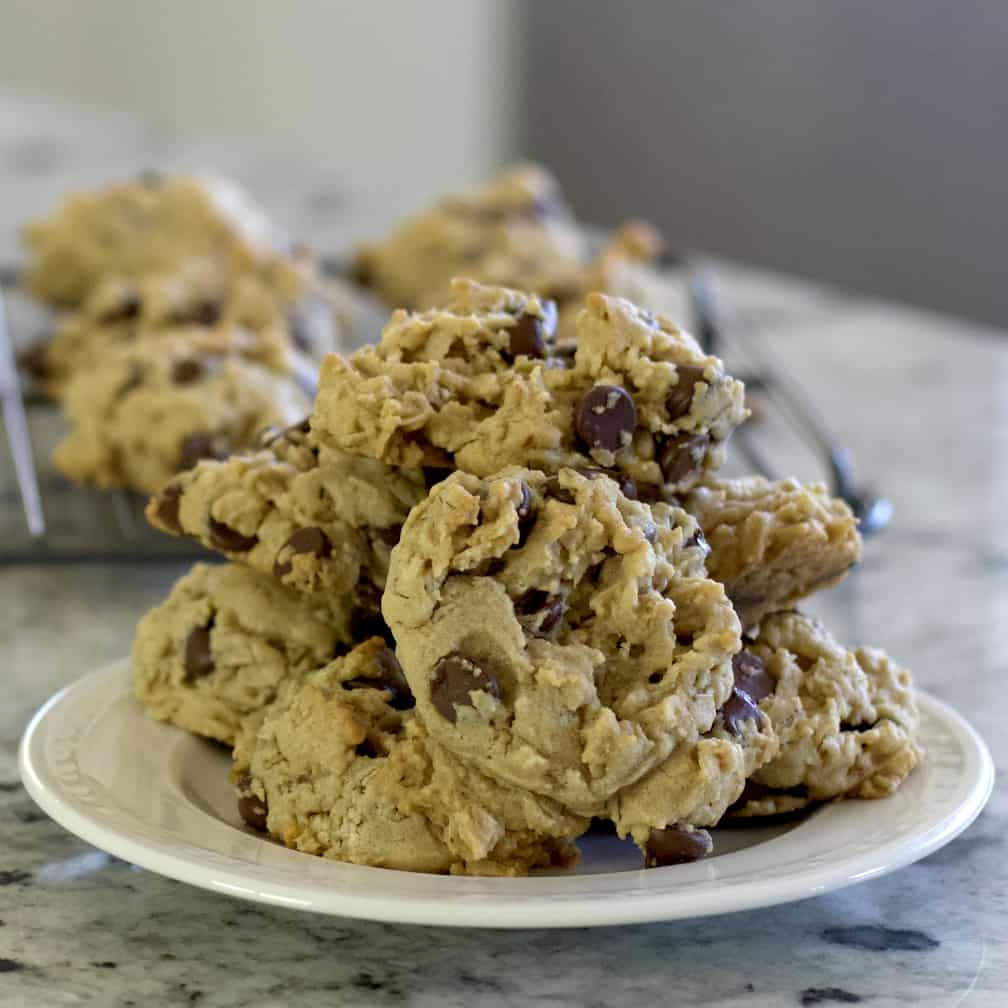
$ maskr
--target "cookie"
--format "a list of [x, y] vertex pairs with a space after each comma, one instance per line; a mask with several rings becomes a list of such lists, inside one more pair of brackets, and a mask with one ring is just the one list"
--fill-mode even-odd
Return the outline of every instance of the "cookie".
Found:
[[535, 868], [570, 864], [578, 856], [571, 840], [585, 830], [588, 821], [563, 811], [555, 802], [502, 785], [452, 756], [431, 739], [411, 708], [412, 699], [393, 652], [376, 637], [333, 662], [281, 696], [267, 712], [254, 736], [246, 736], [235, 752], [234, 775], [240, 815], [251, 828], [263, 830], [293, 849], [351, 863], [414, 871], [464, 874], [519, 875]]
[[258, 433], [268, 426], [286, 426], [305, 414], [310, 403], [293, 381], [243, 357], [229, 340], [220, 340], [215, 333], [194, 332], [185, 336], [159, 337], [111, 350], [101, 362], [74, 375], [66, 386], [62, 405], [71, 429], [54, 453], [55, 466], [73, 481], [154, 493], [175, 473], [194, 464], [200, 457], [221, 457], [254, 444]]
[[209, 738], [233, 745], [245, 720], [260, 714], [284, 685], [320, 667], [350, 644], [349, 615], [337, 596], [324, 603], [309, 601], [256, 571], [234, 564], [216, 566], [198, 564], [176, 583], [167, 599], [140, 620], [132, 650], [132, 670], [135, 694], [151, 716]]
[[258, 451], [234, 455], [224, 461], [206, 460], [171, 480], [148, 505], [147, 517], [154, 526], [175, 535], [186, 535], [297, 590], [312, 595], [353, 595], [360, 620], [374, 620], [378, 614], [378, 599], [385, 584], [390, 552], [410, 509], [426, 492], [423, 474], [419, 470], [393, 469], [375, 460], [356, 457], [316, 444], [306, 421], [284, 430], [267, 432]]
[[63, 319], [47, 344], [43, 344], [34, 370], [50, 394], [57, 397], [71, 376], [101, 362], [110, 350], [155, 336], [180, 336], [207, 328], [232, 343], [241, 355], [281, 374], [289, 374], [342, 344], [342, 323], [334, 305], [319, 295], [307, 295], [289, 306], [278, 300], [273, 290], [252, 273], [229, 276], [211, 260], [189, 260], [171, 272], [135, 277], [109, 276], [99, 281], [78, 312]]
[[756, 640], [746, 646], [774, 682], [773, 690], [760, 703], [761, 710], [770, 717], [781, 745], [778, 755], [754, 773], [737, 815], [764, 815], [795, 810], [813, 802], [837, 798], [879, 798], [893, 793], [921, 759], [923, 753], [911, 675], [876, 648], [844, 649], [819, 622], [794, 611], [770, 615], [761, 622]]
[[173, 269], [191, 258], [210, 258], [228, 274], [255, 273], [286, 303], [294, 301], [303, 293], [311, 262], [285, 253], [261, 210], [235, 184], [219, 178], [146, 176], [138, 180], [74, 194], [48, 218], [29, 223], [23, 234], [29, 257], [24, 276], [25, 286], [38, 298], [63, 308], [80, 305], [105, 275], [137, 277]]
[[354, 270], [357, 277], [391, 308], [422, 309], [443, 303], [451, 295], [450, 282], [455, 276], [468, 275], [482, 282], [531, 290], [546, 296], [555, 296], [559, 291], [581, 290], [580, 277], [588, 249], [552, 176], [536, 165], [523, 165], [509, 170], [474, 192], [448, 197], [433, 207], [402, 222], [385, 240], [358, 249]]
[[764, 614], [785, 609], [810, 594], [838, 583], [861, 557], [862, 545], [855, 516], [843, 501], [829, 496], [821, 484], [803, 485], [791, 478], [774, 482], [756, 476], [733, 480], [708, 479], [685, 498], [683, 506], [696, 517], [711, 548], [707, 563], [709, 575], [724, 584], [744, 626], [754, 626]]
[[643, 845], [654, 827], [713, 823], [742, 790], [747, 766], [757, 767], [774, 746], [769, 724], [756, 707], [725, 731], [715, 724], [733, 689], [732, 655], [740, 648], [739, 624], [721, 586], [704, 575], [705, 550], [693, 520], [680, 509], [628, 500], [605, 475], [564, 469], [556, 476], [515, 468], [486, 479], [458, 472], [439, 484], [412, 510], [393, 555], [382, 608], [397, 642], [397, 652], [416, 699], [418, 715], [434, 739], [465, 762], [499, 781], [551, 798], [578, 815], [609, 818]]
[[578, 344], [573, 360], [554, 352], [554, 312], [550, 303], [517, 291], [458, 280], [447, 306], [421, 313], [394, 312], [377, 346], [363, 348], [347, 358], [332, 354], [324, 364], [312, 424], [320, 443], [395, 465], [456, 468], [486, 477], [509, 465], [523, 465], [553, 473], [566, 466], [603, 468], [650, 500], [688, 489], [702, 474], [722, 464], [727, 437], [746, 416], [742, 384], [726, 374], [718, 358], [704, 355], [690, 335], [620, 299], [592, 293], [577, 318]]

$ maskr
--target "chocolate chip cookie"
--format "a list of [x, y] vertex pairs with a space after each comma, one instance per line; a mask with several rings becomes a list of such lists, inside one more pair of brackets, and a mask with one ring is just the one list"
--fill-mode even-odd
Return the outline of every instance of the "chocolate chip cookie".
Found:
[[260, 431], [269, 426], [284, 427], [304, 415], [310, 404], [292, 379], [276, 374], [236, 352], [232, 342], [213, 333], [189, 334], [183, 337], [160, 337], [120, 347], [90, 368], [76, 373], [66, 386], [63, 405], [71, 430], [55, 451], [54, 462], [73, 481], [154, 493], [174, 474], [195, 464], [202, 457], [223, 457], [254, 444]]
[[793, 478], [772, 482], [757, 476], [727, 480], [708, 478], [684, 499], [684, 507], [696, 517], [711, 548], [707, 563], [709, 575], [724, 584], [744, 626], [754, 626], [764, 614], [787, 608], [805, 596], [838, 583], [860, 558], [862, 545], [854, 515], [843, 501], [829, 496], [821, 484], [802, 485]]
[[240, 565], [197, 565], [176, 583], [167, 599], [140, 620], [133, 647], [132, 666], [135, 693], [151, 716], [204, 736], [233, 745], [246, 718], [254, 717], [273, 701], [282, 685], [322, 666], [350, 643], [349, 614], [335, 595], [325, 603], [305, 599], [266, 576]]
[[421, 313], [395, 312], [376, 347], [366, 347], [347, 358], [332, 354], [324, 363], [312, 424], [321, 443], [396, 465], [455, 468], [485, 476], [513, 464], [555, 473], [565, 465], [605, 469], [648, 500], [690, 488], [700, 475], [721, 465], [730, 433], [746, 416], [742, 384], [728, 376], [717, 358], [704, 355], [691, 337], [628, 302], [598, 294], [589, 295], [577, 320], [578, 344], [573, 360], [553, 351], [555, 313], [550, 303], [520, 292], [458, 280], [447, 306]]
[[378, 627], [378, 601], [385, 582], [390, 553], [410, 508], [426, 494], [424, 474], [418, 470], [393, 469], [376, 460], [357, 457], [317, 444], [306, 421], [283, 430], [265, 433], [259, 451], [235, 455], [223, 461], [206, 460], [171, 480], [149, 503], [146, 514], [153, 525], [171, 534], [188, 536], [311, 596], [353, 595], [358, 619]]
[[450, 281], [457, 276], [470, 276], [484, 283], [517, 287], [549, 296], [571, 289], [581, 291], [580, 275], [588, 255], [587, 245], [575, 223], [554, 178], [536, 165], [523, 165], [508, 170], [476, 191], [445, 198], [433, 207], [403, 221], [385, 240], [358, 249], [354, 273], [391, 308], [421, 309], [441, 304], [450, 296]]
[[770, 615], [761, 622], [755, 641], [746, 645], [751, 660], [774, 685], [759, 702], [762, 711], [770, 717], [779, 739], [780, 753], [754, 773], [735, 815], [764, 815], [796, 810], [812, 802], [841, 797], [880, 798], [892, 793], [919, 762], [923, 753], [911, 675], [876, 648], [848, 649], [839, 644], [820, 623], [795, 611]]
[[398, 644], [397, 653], [417, 700], [417, 713], [434, 739], [465, 762], [500, 781], [553, 799], [578, 815], [606, 817], [644, 846], [652, 828], [712, 824], [741, 791], [747, 770], [769, 757], [774, 745], [768, 720], [754, 707], [749, 718], [717, 722], [733, 691], [732, 655], [740, 648], [739, 624], [721, 586], [704, 575], [705, 549], [693, 520], [683, 511], [661, 503], [650, 506], [626, 498], [614, 481], [599, 473], [562, 469], [557, 476], [513, 468], [486, 480], [458, 472], [439, 484], [411, 512], [393, 556], [382, 609]]
[[169, 270], [192, 258], [210, 258], [229, 274], [256, 273], [285, 303], [294, 301], [303, 293], [311, 265], [309, 258], [286, 253], [262, 211], [235, 184], [221, 178], [148, 176], [138, 180], [74, 194], [48, 218], [29, 223], [23, 234], [29, 257], [23, 281], [34, 296], [63, 308], [80, 305], [105, 275], [133, 277]]
[[[51, 395], [58, 397], [71, 375], [100, 363], [109, 351], [157, 336], [179, 337], [209, 329], [233, 345], [237, 353], [283, 375], [296, 370], [301, 359], [319, 358], [340, 346], [342, 324], [335, 305], [320, 294], [307, 296], [289, 306], [278, 300], [275, 292], [254, 273], [228, 275], [211, 260], [189, 260], [170, 272], [135, 277], [109, 276], [100, 281], [77, 313], [64, 318], [47, 344], [43, 344], [32, 369]], [[311, 308], [318, 302], [322, 310]]]
[[587, 828], [587, 821], [564, 811], [557, 803], [499, 783], [454, 757], [431, 739], [411, 708], [412, 698], [393, 652], [378, 637], [361, 645], [285, 692], [268, 711], [254, 735], [246, 735], [235, 752], [234, 776], [241, 816], [251, 828], [266, 831], [291, 848], [341, 861], [413, 871], [493, 875], [526, 874], [531, 868], [570, 864], [578, 856], [571, 840]]

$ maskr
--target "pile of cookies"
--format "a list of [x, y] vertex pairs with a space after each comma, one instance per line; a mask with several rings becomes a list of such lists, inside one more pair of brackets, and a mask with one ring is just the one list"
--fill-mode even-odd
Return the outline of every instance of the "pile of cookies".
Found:
[[71, 430], [54, 455], [56, 467], [76, 482], [154, 492], [168, 477], [203, 457], [223, 457], [235, 450], [251, 447], [264, 426], [289, 424], [307, 412], [311, 398], [303, 389], [305, 373], [313, 380], [321, 357], [338, 347], [346, 296], [320, 278], [311, 255], [304, 249], [282, 247], [262, 213], [233, 184], [215, 178], [145, 176], [138, 180], [74, 196], [47, 219], [29, 225], [24, 235], [29, 257], [24, 279], [30, 294], [65, 313], [50, 340], [32, 349], [28, 362], [42, 388], [62, 405]]
[[[325, 359], [309, 419], [265, 433], [257, 450], [200, 462], [169, 480], [150, 500], [150, 522], [225, 555], [227, 564], [197, 565], [139, 625], [132, 654], [136, 694], [153, 716], [232, 747], [237, 807], [246, 825], [300, 851], [361, 864], [428, 872], [515, 874], [574, 863], [578, 837], [602, 822], [637, 844], [648, 867], [693, 860], [711, 852], [710, 828], [725, 818], [770, 815], [841, 797], [877, 798], [893, 792], [922, 756], [910, 674], [873, 648], [848, 649], [793, 605], [843, 577], [860, 556], [861, 542], [850, 510], [817, 485], [719, 477], [729, 435], [747, 416], [742, 385], [665, 316], [639, 307], [608, 287], [590, 289], [583, 266], [551, 285], [537, 271], [564, 258], [547, 251], [543, 230], [567, 228], [548, 199], [521, 204], [513, 177], [488, 191], [502, 208], [482, 214], [478, 201], [416, 219], [361, 258], [362, 275], [389, 299], [402, 299], [375, 345]], [[442, 282], [428, 266], [439, 242], [452, 248], [451, 267], [484, 266], [480, 278]], [[525, 287], [503, 286], [493, 272], [517, 257], [498, 250], [500, 241], [529, 255]]]

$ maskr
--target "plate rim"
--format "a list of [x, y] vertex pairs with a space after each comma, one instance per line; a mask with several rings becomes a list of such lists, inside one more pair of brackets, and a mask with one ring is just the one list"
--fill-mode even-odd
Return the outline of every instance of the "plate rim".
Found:
[[[45, 766], [37, 766], [32, 754], [56, 709], [102, 684], [109, 688], [116, 678], [129, 678], [129, 658], [121, 659], [84, 675], [57, 691], [35, 712], [24, 731], [18, 747], [18, 767], [23, 784], [35, 803], [60, 826], [99, 850], [169, 878], [235, 898], [326, 915], [390, 923], [505, 929], [609, 926], [706, 917], [800, 901], [893, 872], [932, 853], [960, 835], [977, 818], [992, 794], [995, 776], [994, 763], [986, 743], [968, 721], [945, 702], [918, 689], [916, 694], [920, 708], [945, 725], [977, 767], [965, 795], [944, 817], [916, 838], [890, 841], [894, 849], [881, 858], [888, 845], [782, 879], [758, 879], [705, 891], [702, 904], [687, 911], [663, 906], [663, 901], [676, 900], [671, 894], [642, 889], [627, 897], [600, 899], [587, 894], [550, 903], [545, 897], [491, 903], [484, 894], [471, 900], [412, 895], [401, 902], [383, 894], [372, 896], [314, 888], [315, 899], [297, 895], [288, 883], [248, 879], [240, 859], [232, 858], [235, 868], [201, 865], [191, 853], [173, 853], [117, 832], [86, 814], [44, 780]], [[654, 879], [675, 868], [566, 877], [570, 880], [634, 874]], [[415, 879], [415, 873], [347, 864], [360, 872], [393, 872]], [[448, 887], [465, 886], [466, 877], [438, 876]], [[485, 880], [507, 884], [516, 880]]]

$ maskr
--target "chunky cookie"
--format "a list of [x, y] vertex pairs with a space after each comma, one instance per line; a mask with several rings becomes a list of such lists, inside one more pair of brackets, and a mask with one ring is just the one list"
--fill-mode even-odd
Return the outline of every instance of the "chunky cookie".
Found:
[[191, 258], [210, 258], [229, 274], [255, 273], [287, 304], [302, 295], [312, 266], [306, 258], [279, 253], [280, 244], [263, 214], [238, 187], [224, 179], [148, 176], [139, 180], [74, 194], [48, 218], [28, 224], [23, 235], [30, 257], [25, 273], [25, 285], [38, 298], [63, 307], [79, 306], [105, 275], [138, 277], [155, 272], [170, 271]]
[[704, 355], [690, 336], [622, 299], [590, 294], [577, 320], [578, 344], [572, 359], [553, 351], [555, 314], [550, 303], [520, 292], [457, 280], [447, 306], [419, 313], [394, 312], [377, 346], [365, 347], [347, 358], [332, 354], [324, 363], [312, 424], [321, 443], [396, 465], [455, 468], [485, 476], [513, 464], [555, 473], [564, 466], [604, 468], [650, 500], [689, 488], [703, 472], [720, 466], [729, 434], [746, 416], [742, 384], [726, 374], [718, 358]]
[[450, 754], [430, 738], [411, 709], [412, 698], [395, 656], [381, 639], [373, 638], [284, 693], [268, 711], [254, 735], [246, 735], [236, 749], [234, 774], [241, 817], [254, 829], [265, 830], [291, 848], [333, 859], [372, 866], [427, 872], [506, 875], [526, 874], [531, 868], [570, 864], [578, 856], [571, 840], [587, 828], [587, 820], [567, 813], [555, 802], [497, 782]]
[[385, 241], [360, 248], [355, 266], [356, 276], [391, 308], [419, 309], [441, 304], [450, 296], [450, 280], [462, 274], [486, 283], [516, 287], [555, 297], [560, 291], [581, 290], [582, 265], [588, 252], [554, 179], [539, 166], [525, 165], [509, 170], [474, 192], [445, 198], [434, 207], [402, 222]]
[[265, 573], [302, 592], [327, 596], [353, 594], [359, 621], [375, 620], [392, 550], [408, 512], [427, 492], [420, 470], [394, 469], [376, 461], [317, 446], [306, 421], [283, 431], [267, 432], [258, 451], [235, 455], [223, 461], [206, 460], [171, 480], [148, 504], [147, 517], [154, 526], [175, 535], [185, 535]]
[[350, 643], [349, 615], [336, 595], [325, 602], [305, 599], [258, 572], [236, 565], [197, 565], [176, 583], [167, 599], [140, 620], [131, 656], [135, 694], [153, 717], [207, 737], [233, 745], [246, 718], [254, 717], [275, 699], [282, 685], [322, 666]]
[[63, 405], [71, 430], [55, 451], [54, 464], [71, 479], [104, 487], [125, 487], [153, 494], [177, 471], [193, 466], [202, 457], [222, 457], [255, 443], [258, 433], [270, 425], [284, 427], [305, 414], [310, 403], [294, 382], [242, 357], [229, 340], [220, 340], [215, 333], [195, 332], [187, 335], [146, 340], [109, 352], [99, 364], [77, 373], [66, 386]]
[[723, 583], [745, 627], [755, 625], [764, 614], [787, 608], [803, 597], [839, 582], [860, 558], [862, 545], [855, 516], [843, 501], [829, 496], [821, 484], [802, 485], [792, 478], [774, 482], [756, 476], [733, 480], [708, 479], [686, 496], [683, 506], [697, 519], [710, 546], [707, 568], [711, 577]]
[[[550, 797], [578, 815], [612, 818], [619, 831], [645, 844], [651, 831], [669, 825], [712, 824], [741, 791], [747, 766], [758, 767], [774, 747], [768, 721], [753, 706], [748, 729], [741, 718], [719, 734], [716, 721], [733, 694], [732, 655], [740, 648], [739, 624], [721, 586], [704, 575], [705, 550], [693, 520], [682, 510], [659, 503], [651, 507], [624, 497], [616, 483], [600, 473], [564, 469], [556, 476], [514, 468], [485, 480], [459, 471], [438, 485], [411, 512], [393, 557], [382, 605], [421, 718], [433, 738], [469, 765], [507, 784]], [[743, 749], [755, 750], [748, 764]]]
[[58, 397], [69, 378], [79, 371], [100, 364], [110, 350], [155, 336], [183, 336], [194, 330], [208, 329], [232, 343], [240, 354], [284, 375], [296, 370], [301, 359], [320, 358], [341, 345], [335, 306], [318, 296], [304, 298], [290, 306], [278, 301], [274, 291], [254, 274], [227, 275], [212, 260], [191, 260], [170, 272], [137, 277], [109, 276], [100, 281], [78, 312], [64, 319], [38, 354], [33, 355], [32, 368], [51, 394]]
[[770, 717], [780, 742], [779, 754], [753, 774], [736, 814], [763, 815], [792, 811], [813, 802], [841, 797], [877, 798], [892, 794], [923, 756], [911, 674], [891, 661], [882, 651], [873, 648], [845, 649], [817, 621], [793, 611], [770, 615], [761, 622], [755, 641], [745, 646], [751, 662], [773, 681], [773, 688], [760, 702], [761, 710]]

